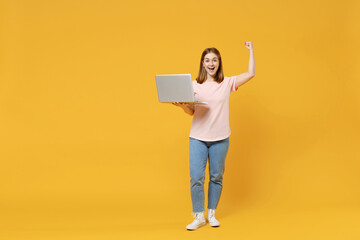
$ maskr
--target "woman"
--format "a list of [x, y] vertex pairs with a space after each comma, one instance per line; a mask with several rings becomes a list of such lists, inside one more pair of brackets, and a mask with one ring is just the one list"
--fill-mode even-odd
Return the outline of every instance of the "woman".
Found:
[[250, 50], [250, 55], [248, 71], [239, 75], [230, 77], [224, 77], [221, 57], [219, 51], [215, 48], [208, 48], [204, 50], [201, 57], [199, 73], [196, 79], [193, 83], [194, 94], [197, 101], [209, 102], [206, 104], [198, 104], [174, 103], [173, 104], [182, 108], [185, 112], [193, 117], [190, 133], [189, 152], [190, 159], [191, 195], [194, 217], [194, 221], [185, 227], [189, 230], [194, 230], [206, 224], [204, 213], [204, 188], [205, 168], [209, 157], [209, 174], [210, 178], [208, 192], [208, 212], [207, 219], [210, 226], [215, 227], [221, 226], [219, 222], [215, 217], [215, 210], [218, 204], [222, 190], [222, 183], [224, 171], [225, 161], [229, 145], [229, 137], [231, 132], [229, 125], [229, 96], [232, 91], [237, 91], [238, 87], [248, 81], [255, 76], [255, 67], [253, 46], [251, 41], [247, 41], [244, 46]]

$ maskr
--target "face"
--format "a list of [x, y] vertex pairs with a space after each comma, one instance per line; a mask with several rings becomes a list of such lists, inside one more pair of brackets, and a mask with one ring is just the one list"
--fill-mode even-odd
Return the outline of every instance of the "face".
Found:
[[203, 62], [203, 66], [209, 75], [213, 77], [215, 76], [217, 71], [219, 67], [219, 60], [216, 54], [212, 53], [209, 53], [205, 55]]

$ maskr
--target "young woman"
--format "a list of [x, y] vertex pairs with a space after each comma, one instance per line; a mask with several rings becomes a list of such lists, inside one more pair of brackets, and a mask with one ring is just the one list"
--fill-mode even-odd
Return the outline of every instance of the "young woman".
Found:
[[208, 48], [204, 50], [201, 57], [199, 73], [197, 77], [193, 82], [194, 95], [196, 100], [201, 101], [208, 102], [208, 104], [198, 104], [174, 103], [173, 104], [182, 108], [188, 114], [193, 116], [190, 134], [190, 141], [189, 143], [191, 196], [194, 216], [194, 221], [185, 227], [189, 230], [194, 230], [206, 224], [204, 213], [204, 182], [207, 159], [209, 159], [209, 175], [210, 177], [208, 191], [208, 212], [207, 219], [210, 226], [215, 227], [221, 226], [219, 222], [215, 217], [215, 210], [218, 204], [222, 190], [222, 183], [226, 156], [228, 151], [230, 131], [229, 122], [229, 99], [231, 91], [237, 91], [238, 87], [251, 79], [255, 76], [255, 66], [253, 46], [252, 41], [247, 41], [244, 46], [250, 50], [250, 55], [248, 71], [239, 75], [230, 77], [224, 77], [221, 57], [219, 51], [215, 48]]

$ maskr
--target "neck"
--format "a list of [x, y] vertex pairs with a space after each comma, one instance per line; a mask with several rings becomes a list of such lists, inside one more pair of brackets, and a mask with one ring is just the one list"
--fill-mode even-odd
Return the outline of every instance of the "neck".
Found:
[[212, 77], [212, 76], [208, 74], [206, 80], [207, 81], [215, 81], [214, 77]]

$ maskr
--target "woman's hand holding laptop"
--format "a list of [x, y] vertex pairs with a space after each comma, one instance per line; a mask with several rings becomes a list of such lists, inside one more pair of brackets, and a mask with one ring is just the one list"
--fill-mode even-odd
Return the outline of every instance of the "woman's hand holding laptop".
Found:
[[172, 104], [176, 106], [181, 107], [184, 111], [186, 113], [192, 116], [194, 113], [194, 104], [192, 103], [175, 102], [174, 102]]

